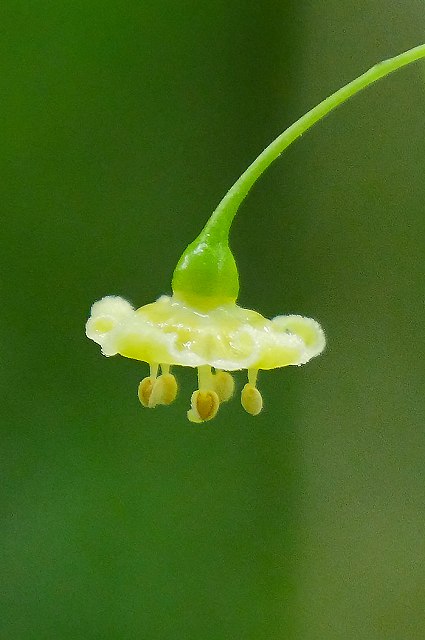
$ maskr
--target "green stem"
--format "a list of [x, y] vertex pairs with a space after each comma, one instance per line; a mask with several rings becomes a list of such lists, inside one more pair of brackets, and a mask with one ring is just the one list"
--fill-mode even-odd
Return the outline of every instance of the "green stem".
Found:
[[290, 144], [331, 111], [357, 93], [379, 79], [400, 68], [425, 56], [425, 44], [424, 44], [374, 66], [368, 71], [333, 94], [303, 116], [273, 141], [247, 169], [223, 198], [197, 238], [187, 248], [180, 258], [173, 275], [172, 287], [175, 297], [200, 309], [208, 309], [237, 299], [239, 284], [237, 268], [228, 244], [230, 226], [240, 205], [256, 181], [269, 166]]
[[256, 181], [270, 165], [293, 142], [317, 122], [338, 106], [368, 86], [398, 69], [406, 65], [425, 57], [425, 43], [407, 51], [397, 56], [381, 62], [374, 66], [359, 77], [334, 93], [309, 111], [277, 137], [257, 158], [247, 169], [225, 195], [207, 223], [205, 230], [212, 231], [219, 229], [226, 234], [240, 205]]

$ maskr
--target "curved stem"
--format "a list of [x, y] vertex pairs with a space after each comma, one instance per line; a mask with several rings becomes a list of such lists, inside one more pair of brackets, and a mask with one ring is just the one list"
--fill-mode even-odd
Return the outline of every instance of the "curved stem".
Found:
[[309, 111], [277, 137], [253, 162], [230, 189], [220, 203], [207, 223], [205, 230], [213, 230], [219, 228], [227, 233], [239, 207], [251, 188], [260, 176], [281, 153], [294, 141], [331, 111], [363, 89], [394, 71], [425, 56], [425, 44], [409, 50], [395, 57], [386, 60], [377, 64], [363, 74], [334, 93]]

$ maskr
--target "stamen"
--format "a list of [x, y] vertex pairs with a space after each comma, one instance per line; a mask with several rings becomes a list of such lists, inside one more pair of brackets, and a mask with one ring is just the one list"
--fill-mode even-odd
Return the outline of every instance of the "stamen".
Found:
[[153, 381], [156, 379], [158, 371], [158, 364], [150, 364], [150, 377], [152, 380]]
[[246, 412], [254, 416], [259, 414], [263, 407], [263, 402], [261, 394], [255, 386], [258, 372], [257, 370], [248, 370], [248, 379], [249, 381], [244, 387], [241, 394], [241, 403]]
[[153, 384], [154, 384], [151, 377], [145, 377], [140, 383], [138, 389], [138, 396], [141, 403], [145, 407], [150, 407], [150, 399], [152, 394]]
[[230, 373], [221, 370], [217, 370], [213, 378], [214, 384], [214, 388], [219, 398], [220, 402], [224, 402], [229, 400], [233, 396], [235, 384], [233, 378]]
[[154, 383], [149, 401], [149, 406], [153, 407], [157, 405], [169, 405], [175, 400], [177, 393], [178, 386], [174, 375], [168, 373], [164, 373], [157, 378]]
[[216, 392], [210, 390], [206, 391], [202, 390], [197, 390], [192, 394], [191, 401], [191, 409], [187, 413], [188, 419], [192, 422], [197, 422], [197, 423], [210, 420], [215, 417], [218, 411], [220, 403], [219, 398]]
[[158, 364], [150, 364], [150, 375], [142, 380], [139, 385], [138, 390], [138, 396], [141, 403], [144, 407], [152, 408], [156, 405], [151, 403], [153, 389], [155, 384], [158, 370]]
[[212, 388], [212, 377], [211, 366], [207, 365], [203, 365], [198, 367], [198, 384], [199, 390], [204, 391]]

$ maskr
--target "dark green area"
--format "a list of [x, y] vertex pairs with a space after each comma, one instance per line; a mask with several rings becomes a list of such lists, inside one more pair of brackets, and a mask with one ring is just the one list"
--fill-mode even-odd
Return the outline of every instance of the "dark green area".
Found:
[[408, 0], [402, 4], [337, 2], [321, 3], [219, 1], [38, 2], [13, 0], [0, 5], [1, 226], [0, 457], [0, 638], [7, 640], [340, 640], [418, 640], [425, 637], [425, 525], [424, 158], [425, 68], [421, 63], [385, 80], [334, 113], [289, 150], [267, 173], [244, 204], [232, 231], [231, 244], [241, 272], [241, 303], [270, 316], [297, 312], [319, 319], [330, 341], [326, 354], [303, 368], [264, 373], [259, 380], [266, 410], [256, 420], [242, 412], [237, 395], [209, 425], [191, 425], [185, 416], [196, 378], [191, 370], [176, 371], [182, 389], [175, 405], [150, 412], [139, 407], [136, 389], [147, 368], [128, 360], [103, 357], [83, 333], [91, 303], [106, 294], [120, 294], [140, 306], [169, 291], [174, 264], [234, 180], [273, 137], [316, 102], [378, 61], [424, 41], [424, 3]]

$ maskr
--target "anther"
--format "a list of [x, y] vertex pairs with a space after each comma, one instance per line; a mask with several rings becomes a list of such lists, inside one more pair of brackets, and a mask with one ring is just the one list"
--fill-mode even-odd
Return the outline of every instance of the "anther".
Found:
[[158, 366], [157, 364], [150, 364], [150, 375], [142, 380], [139, 385], [138, 390], [138, 396], [141, 403], [144, 407], [152, 408], [156, 405], [151, 403], [153, 389], [157, 378]]
[[216, 392], [211, 390], [203, 391], [205, 390], [197, 390], [192, 394], [191, 401], [191, 409], [187, 412], [188, 419], [192, 422], [201, 422], [210, 420], [215, 417], [219, 409], [220, 401]]
[[235, 386], [233, 378], [230, 373], [224, 371], [218, 370], [214, 376], [213, 380], [214, 382], [214, 388], [219, 398], [220, 402], [225, 402], [229, 400], [233, 395]]
[[154, 407], [157, 405], [169, 405], [175, 400], [177, 393], [177, 383], [173, 374], [166, 373], [161, 375], [155, 380], [149, 400], [149, 407]]
[[258, 415], [261, 411], [263, 407], [263, 402], [261, 394], [258, 390], [252, 383], [248, 382], [244, 387], [241, 394], [241, 403], [244, 409], [250, 414], [254, 416]]
[[145, 377], [140, 383], [138, 389], [138, 396], [141, 403], [144, 407], [150, 407], [150, 399], [152, 394], [153, 384], [151, 377]]

